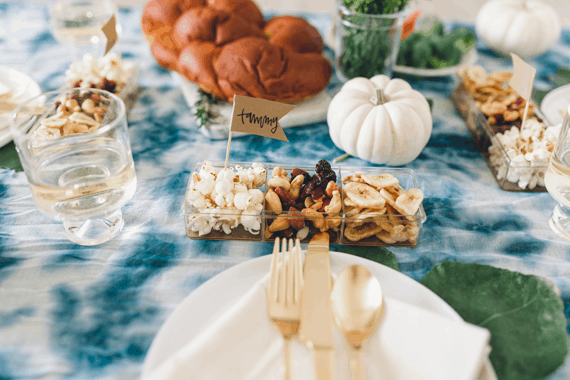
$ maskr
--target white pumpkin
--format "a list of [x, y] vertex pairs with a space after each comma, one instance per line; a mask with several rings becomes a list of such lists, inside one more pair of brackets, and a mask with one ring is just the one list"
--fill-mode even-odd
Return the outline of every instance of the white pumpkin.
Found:
[[408, 83], [401, 79], [391, 79], [384, 75], [377, 75], [370, 79], [362, 78], [354, 78], [345, 83], [340, 91], [331, 101], [327, 114], [330, 136], [336, 146], [351, 155], [376, 164], [383, 164], [395, 166], [407, 164], [417, 158], [429, 140], [432, 129], [432, 119], [429, 104], [421, 93], [412, 89]]
[[512, 52], [524, 58], [530, 58], [543, 53], [552, 47], [558, 40], [561, 34], [561, 25], [559, 17], [555, 9], [551, 6], [539, 0], [489, 0], [480, 10], [476, 18], [476, 33], [488, 46], [498, 54], [507, 56]]

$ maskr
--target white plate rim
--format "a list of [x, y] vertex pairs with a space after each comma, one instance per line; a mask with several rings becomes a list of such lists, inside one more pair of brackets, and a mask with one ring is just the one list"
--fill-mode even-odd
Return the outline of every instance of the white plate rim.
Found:
[[450, 67], [439, 69], [429, 69], [415, 68], [406, 66], [398, 65], [394, 65], [393, 72], [403, 74], [405, 74], [423, 77], [438, 77], [454, 75], [461, 68], [465, 66], [469, 66], [473, 65], [477, 61], [478, 57], [475, 46], [474, 46], [464, 54], [460, 63], [456, 65]]
[[554, 123], [554, 120], [559, 120], [558, 118], [564, 118], [560, 115], [554, 114], [556, 117], [556, 119], [553, 119], [552, 116], [554, 112], [557, 112], [557, 110], [549, 110], [553, 112], [549, 112], [547, 109], [552, 106], [553, 101], [562, 97], [562, 93], [566, 93], [566, 97], [570, 98], [570, 84], [567, 84], [553, 89], [546, 94], [541, 103], [540, 108], [541, 113], [544, 115], [551, 125], [555, 125], [560, 123]]
[[[19, 78], [15, 81], [11, 79], [11, 83], [17, 82], [23, 85], [29, 82], [29, 85], [24, 94], [29, 94], [29, 98], [32, 98], [36, 96], [41, 95], [42, 91], [38, 83], [35, 81], [28, 75], [22, 72], [7, 66], [0, 66], [0, 75], [3, 76], [5, 75], [13, 79], [14, 77]], [[12, 139], [12, 138], [9, 126], [2, 127], [1, 123], [3, 119], [9, 120], [9, 114], [0, 114], [0, 148], [8, 144]]]
[[[210, 291], [222, 284], [224, 289], [236, 289], [228, 284], [227, 279], [235, 277], [234, 281], [244, 281], [238, 274], [248, 273], [247, 269], [262, 265], [266, 271], [247, 279], [253, 284], [266, 274], [271, 255], [264, 255], [233, 266], [212, 277], [193, 291], [179, 304], [162, 325], [151, 343], [144, 360], [141, 373], [141, 379], [147, 378], [153, 369], [153, 363], [158, 352], [165, 354], [164, 358], [177, 349], [171, 345], [167, 344], [170, 336], [174, 333], [181, 331], [176, 327], [178, 321], [184, 321], [185, 325], [198, 330], [194, 335], [196, 335], [208, 325], [206, 324], [198, 327], [190, 322], [186, 318], [182, 318], [189, 310], [196, 309], [196, 303], [205, 297], [216, 302], [222, 303], [216, 309], [220, 309], [228, 306], [234, 302], [236, 297], [230, 301], [221, 301], [216, 297], [211, 297]], [[461, 317], [444, 301], [429, 289], [407, 276], [391, 268], [364, 258], [331, 250], [330, 254], [331, 262], [331, 270], [340, 269], [348, 265], [357, 264], [364, 265], [376, 275], [381, 283], [385, 281], [384, 276], [378, 276], [378, 272], [395, 277], [400, 283], [400, 287], [408, 286], [428, 296], [434, 307], [437, 306], [440, 310], [432, 311], [456, 321], [462, 321]], [[485, 373], [481, 380], [497, 380], [496, 376], [488, 358], [485, 364]], [[401, 294], [391, 294], [391, 287], [386, 288], [383, 284], [383, 292], [386, 296], [396, 298], [408, 302]], [[238, 293], [238, 297], [244, 293]], [[424, 307], [415, 303], [418, 307]], [[227, 296], [229, 291], [223, 295]], [[212, 316], [211, 321], [216, 317]]]

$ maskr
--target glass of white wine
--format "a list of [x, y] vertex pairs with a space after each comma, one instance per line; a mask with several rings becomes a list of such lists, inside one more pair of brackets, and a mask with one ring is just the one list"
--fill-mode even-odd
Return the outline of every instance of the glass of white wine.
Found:
[[49, 13], [54, 37], [60, 43], [73, 46], [78, 58], [82, 58], [85, 54], [89, 54], [94, 57], [102, 56], [107, 40], [101, 28], [110, 20], [113, 15], [117, 16], [115, 5], [112, 0], [48, 0]]
[[118, 97], [104, 90], [90, 89], [66, 89], [43, 94], [26, 102], [14, 110], [10, 118], [11, 132], [36, 205], [45, 214], [63, 222], [66, 234], [71, 241], [81, 245], [95, 245], [103, 243], [118, 235], [124, 224], [121, 209], [134, 195], [137, 183], [130, 143], [124, 102]]
[[552, 197], [559, 203], [554, 209], [551, 217], [549, 220], [549, 224], [552, 230], [558, 235], [566, 240], [570, 241], [570, 106], [569, 106], [561, 127], [560, 133], [552, 154], [548, 168], [545, 175], [545, 186]]

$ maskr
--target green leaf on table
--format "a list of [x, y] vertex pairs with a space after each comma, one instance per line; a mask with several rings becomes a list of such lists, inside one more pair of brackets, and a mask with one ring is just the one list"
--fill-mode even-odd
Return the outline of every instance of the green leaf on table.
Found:
[[383, 247], [350, 246], [342, 246], [338, 251], [357, 256], [382, 264], [398, 271], [399, 271], [398, 261], [393, 253], [387, 249]]
[[486, 265], [446, 261], [433, 267], [420, 282], [438, 295], [453, 308], [465, 321], [488, 329], [491, 334], [491, 348], [490, 358], [499, 380], [533, 380], [544, 379], [563, 364], [568, 353], [569, 341], [563, 304], [560, 299], [545, 282], [536, 277]]
[[0, 149], [0, 168], [14, 169], [16, 172], [23, 171], [23, 169], [17, 153], [14, 143], [10, 141], [10, 143], [1, 148]]

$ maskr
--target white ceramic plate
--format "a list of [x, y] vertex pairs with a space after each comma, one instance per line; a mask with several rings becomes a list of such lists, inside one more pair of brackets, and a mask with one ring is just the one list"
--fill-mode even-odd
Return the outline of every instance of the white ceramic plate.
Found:
[[[167, 358], [201, 333], [208, 325], [214, 321], [230, 306], [234, 303], [268, 272], [270, 264], [271, 255], [267, 255], [236, 265], [212, 278], [195, 290], [187, 297], [176, 308], [157, 333], [149, 349], [144, 362], [141, 377], [145, 378]], [[342, 253], [331, 252], [331, 272], [338, 273], [347, 266], [357, 264], [365, 266], [378, 278], [385, 296], [395, 298], [457, 321], [462, 319], [453, 309], [434, 293], [419, 283], [395, 270], [363, 258]], [[496, 376], [488, 360], [480, 380], [497, 380]]]
[[474, 65], [477, 61], [478, 57], [475, 47], [473, 47], [463, 55], [461, 62], [457, 65], [445, 68], [439, 69], [425, 69], [396, 65], [393, 67], [393, 71], [397, 73], [410, 75], [422, 77], [439, 77], [448, 76], [456, 74], [461, 67]]
[[[284, 128], [288, 128], [326, 121], [326, 117], [329, 105], [332, 99], [325, 89], [322, 92], [304, 101], [293, 103], [296, 107], [281, 119], [279, 123]], [[223, 103], [212, 107], [212, 111], [220, 116], [215, 119], [213, 123], [206, 126], [206, 128], [200, 128], [201, 132], [211, 139], [228, 139], [228, 125], [233, 109], [233, 105], [227, 101]], [[171, 73], [174, 79], [180, 84], [183, 95], [192, 112], [195, 104], [199, 99], [199, 87], [177, 72], [172, 71]], [[236, 137], [244, 135], [244, 133], [234, 132], [231, 136]]]
[[546, 118], [550, 125], [557, 125], [563, 122], [564, 116], [566, 113], [570, 104], [570, 84], [568, 84], [557, 88], [549, 92], [544, 98], [541, 103], [540, 109], [542, 113]]
[[[38, 84], [31, 78], [27, 75], [14, 69], [8, 67], [0, 66], [0, 82], [3, 86], [0, 86], [0, 94], [7, 92], [13, 89], [24, 89], [13, 101], [17, 103], [21, 103], [28, 99], [32, 98], [41, 94], [41, 90]], [[12, 139], [9, 127], [9, 113], [0, 114], [0, 147], [2, 147], [10, 142]]]

